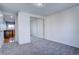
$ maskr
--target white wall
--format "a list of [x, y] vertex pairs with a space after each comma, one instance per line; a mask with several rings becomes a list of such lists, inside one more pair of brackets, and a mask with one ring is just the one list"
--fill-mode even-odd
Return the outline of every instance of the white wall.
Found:
[[0, 18], [0, 49], [3, 43], [4, 37], [4, 30], [5, 28], [3, 19], [3, 15], [2, 13], [0, 10], [0, 16], [1, 15]]
[[50, 16], [46, 17], [45, 22], [45, 39], [46, 39], [57, 42], [66, 44], [71, 46], [78, 47], [79, 49], [79, 6], [75, 7], [74, 7], [70, 9], [60, 12], [57, 13]]
[[41, 38], [43, 38], [43, 19], [39, 18], [31, 18], [31, 34], [34, 36]]
[[17, 29], [18, 32], [16, 33], [19, 44], [30, 43], [31, 42], [30, 37], [30, 17], [27, 13], [21, 12], [19, 12], [18, 15], [17, 26], [15, 27], [19, 27]]
[[18, 42], [18, 17], [17, 15], [15, 22], [15, 41]]

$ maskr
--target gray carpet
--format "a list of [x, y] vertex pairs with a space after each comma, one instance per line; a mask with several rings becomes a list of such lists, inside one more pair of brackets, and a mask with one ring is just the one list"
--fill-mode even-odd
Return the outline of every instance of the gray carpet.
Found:
[[79, 54], [79, 49], [77, 48], [76, 48], [66, 45], [58, 43], [51, 41], [47, 41], [49, 40], [42, 39], [35, 37], [32, 36], [31, 38], [32, 42], [28, 44], [19, 45], [18, 43], [14, 43], [4, 44], [2, 48], [0, 50], [0, 54], [3, 55], [72, 55]]

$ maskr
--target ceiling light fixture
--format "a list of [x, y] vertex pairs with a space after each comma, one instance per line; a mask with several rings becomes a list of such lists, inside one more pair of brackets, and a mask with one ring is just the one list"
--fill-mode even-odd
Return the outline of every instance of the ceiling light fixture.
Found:
[[2, 13], [1, 15], [0, 13], [0, 17], [3, 17]]
[[39, 6], [39, 7], [44, 5], [42, 4], [44, 3], [36, 3], [33, 5]]
[[13, 18], [13, 16], [9, 16], [12, 18]]

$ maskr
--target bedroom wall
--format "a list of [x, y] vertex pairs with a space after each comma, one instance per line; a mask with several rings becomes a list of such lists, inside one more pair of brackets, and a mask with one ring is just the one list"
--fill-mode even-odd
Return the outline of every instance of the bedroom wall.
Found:
[[2, 11], [0, 11], [0, 49], [2, 47], [4, 38], [4, 29], [5, 29], [3, 17]]
[[49, 16], [45, 17], [44, 24], [45, 22], [45, 39], [57, 42], [72, 46], [77, 47], [79, 48], [79, 6], [77, 6], [63, 11], [61, 12], [56, 13]]

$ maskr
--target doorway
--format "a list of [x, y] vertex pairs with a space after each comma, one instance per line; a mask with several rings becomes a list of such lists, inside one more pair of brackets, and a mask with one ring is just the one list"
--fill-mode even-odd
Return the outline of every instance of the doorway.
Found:
[[4, 15], [3, 19], [5, 24], [6, 29], [4, 31], [4, 41], [2, 42], [6, 43], [10, 43], [15, 41], [15, 19], [13, 15], [11, 18], [11, 15]]
[[6, 26], [7, 28], [8, 29], [4, 30], [4, 43], [7, 43], [14, 42], [15, 36], [15, 26], [14, 22], [6, 22]]

